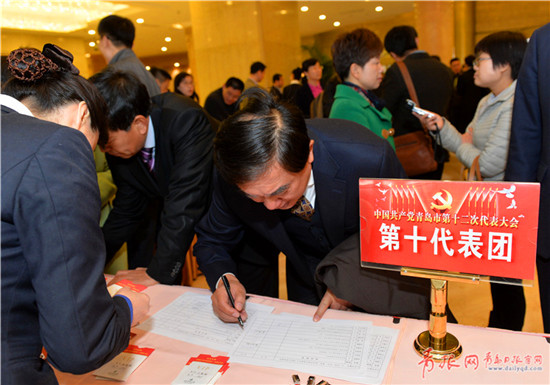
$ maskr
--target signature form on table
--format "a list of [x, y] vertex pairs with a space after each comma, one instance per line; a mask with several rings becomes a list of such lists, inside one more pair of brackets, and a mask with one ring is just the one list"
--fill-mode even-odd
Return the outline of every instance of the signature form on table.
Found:
[[[230, 351], [234, 347], [235, 343], [244, 331], [236, 324], [231, 324], [221, 321], [213, 312], [210, 296], [191, 292], [186, 292], [142, 323], [137, 328], [168, 337], [226, 352]], [[258, 312], [272, 313], [274, 307], [247, 302], [246, 309], [249, 316], [249, 321], [253, 319]], [[247, 320], [246, 325], [250, 324]]]
[[238, 324], [227, 324], [217, 318], [212, 309], [210, 296], [191, 292], [186, 292], [137, 327], [161, 335], [229, 353], [230, 362], [288, 369], [293, 369], [346, 380], [357, 383], [378, 384], [382, 382], [397, 339], [398, 330], [394, 329], [374, 326], [368, 321], [324, 319], [316, 323], [310, 317], [286, 313], [272, 315], [273, 307], [247, 302], [246, 308], [249, 316], [243, 331]]
[[372, 322], [364, 321], [323, 319], [315, 324], [310, 317], [292, 314], [267, 314], [263, 313], [258, 315], [252, 324], [248, 326], [246, 331], [237, 342], [235, 348], [229, 352], [231, 362], [298, 370], [350, 381], [357, 383], [378, 384], [382, 382], [396, 342], [398, 330], [372, 326]]

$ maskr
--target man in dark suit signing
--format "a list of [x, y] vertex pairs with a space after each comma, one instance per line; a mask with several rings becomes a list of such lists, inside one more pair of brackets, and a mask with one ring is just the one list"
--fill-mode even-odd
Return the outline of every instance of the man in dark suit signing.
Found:
[[[217, 170], [215, 174], [213, 200], [209, 210], [196, 228], [198, 240], [194, 249], [200, 267], [214, 293], [212, 297], [214, 312], [225, 322], [236, 322], [238, 317], [247, 318], [244, 308], [246, 290], [242, 283], [249, 278], [240, 274], [239, 268], [230, 255], [246, 231], [252, 231], [265, 243], [268, 256], [273, 246], [287, 256], [287, 286], [289, 299], [309, 304], [320, 305], [314, 319], [318, 320], [328, 307], [340, 309], [350, 304], [335, 296], [331, 288], [324, 293], [317, 290], [314, 281], [316, 267], [323, 258], [345, 240], [357, 234], [359, 230], [359, 210], [358, 181], [360, 177], [391, 178], [404, 176], [404, 172], [391, 146], [384, 140], [355, 123], [336, 119], [317, 119], [305, 121], [299, 109], [294, 106], [276, 102], [266, 92], [253, 95], [247, 94], [250, 100], [244, 108], [222, 122], [214, 142], [214, 157]], [[223, 274], [229, 280], [236, 307], [231, 306], [223, 284], [218, 283]], [[354, 253], [348, 253], [356, 261], [355, 275], [359, 275], [359, 254], [357, 246]], [[373, 290], [358, 281], [354, 282], [357, 290]], [[353, 283], [353, 278], [346, 282], [339, 282], [338, 286]], [[375, 312], [386, 313], [385, 308]]]
[[[118, 190], [113, 203], [114, 207], [103, 227], [108, 261], [140, 226], [148, 226], [152, 236], [148, 252], [134, 255], [128, 250], [129, 267], [136, 270], [119, 271], [113, 280], [127, 279], [146, 285], [159, 284], [179, 284], [186, 253], [194, 237], [194, 227], [205, 211], [209, 201], [212, 170], [212, 147], [213, 131], [206, 116], [199, 105], [187, 98], [171, 93], [154, 96], [151, 103], [145, 86], [133, 75], [108, 69], [90, 78], [104, 96], [109, 106], [109, 139], [104, 150]], [[137, 261], [133, 258], [137, 256], [141, 258]]]

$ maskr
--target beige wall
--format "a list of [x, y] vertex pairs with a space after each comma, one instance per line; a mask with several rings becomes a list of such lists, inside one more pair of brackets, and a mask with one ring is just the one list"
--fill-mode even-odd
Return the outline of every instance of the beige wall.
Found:
[[438, 55], [441, 59], [443, 63], [449, 63], [450, 59], [454, 56], [455, 48], [455, 40], [454, 7], [454, 3], [449, 1], [416, 1], [414, 9], [414, 22], [418, 35], [418, 45], [419, 49], [424, 50], [433, 55]]
[[477, 1], [475, 4], [475, 40], [476, 42], [485, 36], [491, 33], [502, 30], [510, 30], [524, 33], [528, 38], [534, 30], [550, 22], [550, 1]]
[[73, 54], [74, 58], [74, 64], [81, 72], [84, 77], [88, 77], [92, 75], [91, 65], [91, 61], [85, 57], [86, 51], [86, 43], [83, 39], [77, 38], [73, 38], [69, 36], [62, 36], [54, 34], [38, 33], [24, 33], [7, 31], [3, 30], [1, 34], [1, 49], [2, 55], [8, 55], [12, 50], [25, 47], [34, 48], [41, 50], [45, 43], [50, 43], [55, 44], [67, 50]]
[[[431, 54], [439, 55], [444, 63], [448, 64], [452, 57], [457, 56], [462, 60], [469, 54], [473, 53], [475, 43], [488, 34], [503, 30], [510, 30], [522, 32], [528, 37], [538, 28], [550, 21], [550, 2], [546, 1], [477, 1], [473, 2], [455, 2], [454, 18], [449, 13], [452, 2], [423, 2], [418, 2], [415, 11], [372, 23], [364, 23], [348, 26], [332, 31], [302, 38], [302, 46], [315, 46], [322, 54], [330, 56], [330, 48], [335, 39], [342, 33], [348, 32], [358, 28], [367, 28], [372, 30], [383, 40], [385, 35], [393, 26], [402, 25], [412, 25], [419, 31], [419, 48], [425, 49]], [[386, 66], [394, 62], [385, 51], [382, 55], [382, 61]], [[429, 23], [429, 28], [419, 27], [420, 23]], [[423, 35], [432, 31], [428, 39]], [[440, 40], [436, 45], [433, 40]], [[449, 24], [455, 26], [449, 29]], [[444, 34], [444, 38], [437, 37]]]
[[[331, 57], [331, 46], [334, 41], [340, 35], [351, 31], [358, 28], [368, 28], [377, 34], [382, 40], [387, 32], [393, 27], [399, 25], [414, 25], [414, 12], [409, 12], [397, 16], [375, 22], [365, 23], [343, 27], [336, 30], [320, 34], [310, 37], [306, 37], [302, 39], [302, 46], [315, 46], [324, 55]], [[388, 65], [394, 62], [384, 51], [381, 58], [383, 64]]]
[[[205, 100], [208, 94], [222, 85], [229, 77], [234, 76], [244, 81], [249, 77], [251, 63], [260, 61], [267, 65], [265, 77], [261, 84], [267, 88], [271, 86], [271, 78], [274, 73], [290, 73], [295, 61], [300, 59], [298, 17], [297, 2], [282, 2], [240, 1], [228, 5], [224, 2], [191, 2], [189, 6], [193, 28], [191, 45], [195, 51], [189, 55], [195, 78], [196, 87], [201, 100]], [[277, 11], [284, 7], [288, 13], [282, 14]]]
[[[184, 69], [190, 66], [195, 77], [199, 94], [203, 102], [210, 91], [219, 87], [230, 75], [246, 80], [250, 64], [259, 59], [268, 66], [263, 84], [268, 88], [271, 84], [271, 76], [276, 72], [284, 74], [287, 84], [290, 71], [311, 54], [301, 46], [312, 48], [330, 59], [330, 46], [339, 34], [361, 27], [372, 29], [382, 39], [392, 26], [408, 24], [418, 28], [420, 36], [420, 48], [440, 56], [445, 64], [454, 55], [462, 59], [473, 51], [475, 43], [490, 33], [505, 29], [523, 32], [528, 37], [536, 29], [550, 21], [550, 1], [510, 1], [440, 2], [418, 2], [415, 11], [374, 22], [341, 27], [330, 32], [300, 38], [298, 26], [298, 3], [291, 1], [284, 2], [234, 1], [231, 7], [226, 7], [224, 2], [190, 2], [193, 26], [185, 31], [190, 52], [141, 58], [145, 64], [154, 65], [168, 70], [175, 58], [181, 62]], [[41, 49], [45, 43], [54, 43], [70, 51], [75, 56], [75, 64], [86, 78], [105, 66], [99, 51], [90, 58], [85, 57], [87, 46], [85, 40], [64, 35], [41, 33], [24, 33], [3, 30], [1, 34], [1, 54], [6, 56], [11, 50], [22, 47], [33, 47]], [[419, 23], [425, 24], [434, 22], [430, 27], [433, 34], [427, 41], [424, 35], [431, 30], [418, 27]], [[275, 13], [282, 3], [289, 12], [285, 15]], [[382, 63], [388, 65], [393, 62], [387, 54], [383, 54]], [[450, 5], [454, 3], [454, 20], [447, 15]], [[439, 39], [440, 46], [432, 43], [444, 34], [446, 39]], [[445, 22], [433, 15], [445, 15]], [[449, 23], [455, 26], [449, 29]]]
[[261, 2], [262, 16], [262, 29], [264, 44], [264, 56], [266, 61], [264, 62], [267, 66], [265, 79], [263, 83], [268, 86], [268, 88], [272, 86], [272, 76], [276, 73], [282, 74], [285, 80], [285, 85], [289, 85], [289, 78], [291, 70], [298, 66], [301, 62], [301, 56], [299, 26], [298, 14], [299, 12], [297, 2], [288, 1], [283, 3], [288, 13], [282, 17], [278, 17], [274, 19], [277, 10], [280, 9], [281, 2]]

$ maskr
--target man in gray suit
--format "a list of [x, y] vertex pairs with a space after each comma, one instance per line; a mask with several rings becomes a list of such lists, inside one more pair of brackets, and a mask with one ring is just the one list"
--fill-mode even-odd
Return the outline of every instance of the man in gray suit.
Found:
[[114, 15], [109, 15], [101, 20], [98, 26], [98, 32], [100, 36], [99, 49], [110, 67], [117, 70], [134, 74], [146, 86], [150, 97], [160, 94], [160, 89], [154, 77], [145, 67], [132, 50], [133, 43], [135, 38], [135, 28], [133, 24], [129, 19]]

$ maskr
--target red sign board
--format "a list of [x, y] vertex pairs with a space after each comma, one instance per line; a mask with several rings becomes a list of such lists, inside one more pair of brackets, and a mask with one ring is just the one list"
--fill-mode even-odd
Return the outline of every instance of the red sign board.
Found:
[[496, 182], [478, 182], [360, 179], [361, 262], [374, 263], [521, 279], [534, 279], [540, 186], [536, 183]]

